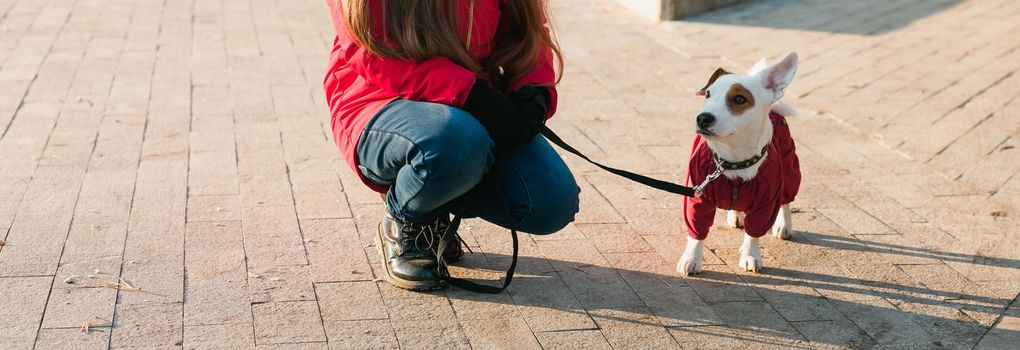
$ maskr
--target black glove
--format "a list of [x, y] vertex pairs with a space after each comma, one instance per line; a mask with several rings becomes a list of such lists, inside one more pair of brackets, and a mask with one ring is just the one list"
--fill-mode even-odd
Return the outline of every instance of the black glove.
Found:
[[523, 119], [510, 97], [493, 88], [485, 80], [477, 80], [470, 92], [462, 108], [476, 118], [485, 128], [494, 141], [497, 148], [503, 148], [522, 143], [534, 135], [528, 122]]
[[547, 118], [551, 102], [551, 95], [548, 89], [542, 86], [530, 85], [521, 88], [511, 93], [510, 97], [521, 116], [528, 124], [533, 136], [539, 133]]

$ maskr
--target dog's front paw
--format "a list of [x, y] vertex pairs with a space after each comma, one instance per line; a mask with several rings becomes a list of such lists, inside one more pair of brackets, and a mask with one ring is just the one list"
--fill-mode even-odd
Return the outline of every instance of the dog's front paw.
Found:
[[682, 275], [689, 276], [702, 272], [702, 264], [703, 256], [702, 241], [696, 240], [688, 237], [688, 241], [683, 254], [677, 264], [676, 270]]
[[793, 233], [792, 214], [788, 203], [787, 205], [783, 205], [772, 228], [771, 232], [774, 237], [783, 240], [789, 239], [789, 238]]
[[744, 214], [730, 209], [727, 213], [727, 224], [732, 228], [742, 228], [744, 224]]
[[763, 268], [762, 258], [757, 239], [749, 236], [745, 235], [745, 239], [740, 249], [740, 257], [738, 265], [742, 270], [755, 273], [760, 272]]

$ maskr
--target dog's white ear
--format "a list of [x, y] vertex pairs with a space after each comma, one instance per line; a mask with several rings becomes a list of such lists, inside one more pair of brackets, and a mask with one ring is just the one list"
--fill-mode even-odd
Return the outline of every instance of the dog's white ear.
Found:
[[768, 67], [767, 62], [765, 57], [763, 57], [751, 67], [747, 74], [750, 75], [755, 75], [757, 74], [766, 68]]
[[761, 70], [758, 74], [761, 78], [765, 89], [769, 91], [773, 94], [773, 100], [777, 102], [783, 95], [787, 86], [791, 83], [795, 75], [798, 65], [798, 56], [796, 52], [791, 52], [776, 64], [767, 67]]

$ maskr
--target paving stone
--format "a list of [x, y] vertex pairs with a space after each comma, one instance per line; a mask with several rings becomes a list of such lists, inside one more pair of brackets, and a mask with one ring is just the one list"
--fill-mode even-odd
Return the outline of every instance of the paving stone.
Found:
[[893, 306], [883, 299], [865, 294], [830, 293], [826, 296], [840, 312], [869, 335], [873, 339], [881, 345], [896, 347], [908, 346], [915, 347], [938, 347], [937, 340], [912, 321], [909, 316], [898, 311]]
[[640, 307], [638, 308], [604, 309], [591, 310], [592, 316], [607, 339], [614, 348], [654, 348], [658, 349], [681, 348], [669, 334], [664, 327], [657, 322], [655, 317], [648, 308]]
[[244, 348], [250, 348], [254, 347], [253, 331], [250, 324], [222, 324], [218, 325], [208, 325], [184, 326], [184, 339], [182, 344], [184, 349], [197, 349], [213, 347]]
[[1017, 308], [1012, 307], [1003, 313], [996, 325], [989, 329], [977, 345], [976, 348], [981, 349], [986, 349], [1007, 348], [1016, 343], [1020, 335], [1020, 313]]
[[285, 350], [326, 350], [330, 348], [326, 342], [302, 342], [298, 343], [272, 344], [257, 344], [256, 349]]
[[753, 342], [775, 341], [785, 344], [795, 344], [805, 339], [796, 330], [796, 329], [768, 304], [764, 302], [728, 302], [712, 305], [712, 307], [726, 323], [738, 331], [741, 337]]
[[183, 312], [181, 304], [172, 302], [141, 302], [124, 303], [118, 304], [116, 314], [114, 318], [110, 344], [110, 348], [129, 348], [133, 347], [156, 348], [164, 348], [181, 346], [183, 329], [181, 319]]
[[298, 221], [293, 206], [264, 206], [260, 207], [242, 208], [241, 214], [245, 233], [253, 235], [272, 234], [287, 234], [299, 232]]
[[841, 348], [871, 348], [878, 345], [867, 333], [860, 329], [853, 323], [846, 320], [836, 320], [834, 321], [814, 321], [792, 322], [790, 323], [811, 342], [822, 344], [826, 344]]
[[190, 222], [201, 221], [220, 221], [241, 220], [238, 196], [232, 195], [219, 195], [217, 196], [193, 196], [189, 197], [188, 208], [188, 216], [187, 220]]
[[575, 349], [579, 348], [590, 349], [611, 349], [613, 348], [603, 334], [597, 330], [575, 330], [571, 331], [545, 332], [535, 333], [544, 348], [549, 349]]
[[358, 281], [371, 280], [369, 264], [361, 243], [355, 220], [345, 219], [308, 219], [300, 221], [304, 246], [308, 261], [317, 281]]
[[484, 320], [498, 318], [510, 318], [522, 315], [521, 314], [511, 297], [507, 293], [495, 294], [482, 294], [458, 289], [448, 290], [446, 294], [459, 320], [469, 322], [473, 320]]
[[120, 255], [123, 248], [129, 212], [130, 198], [112, 196], [103, 198], [93, 197], [80, 197], [76, 207], [74, 221], [66, 240], [60, 266], [57, 271], [57, 277], [47, 304], [47, 311], [43, 324], [45, 328], [72, 327], [79, 327], [84, 319], [94, 316], [109, 320], [113, 318], [114, 307], [117, 291], [113, 289], [95, 287], [103, 283], [118, 282], [115, 273], [120, 270], [121, 260]]
[[705, 327], [687, 327], [669, 328], [668, 331], [682, 348], [707, 349], [720, 349], [747, 348], [750, 344], [738, 336], [738, 331], [724, 326], [707, 326]]
[[988, 328], [962, 312], [953, 302], [943, 303], [927, 301], [913, 302], [908, 301], [895, 303], [899, 309], [909, 312], [910, 317], [923, 329], [937, 339], [939, 344], [948, 348], [957, 348], [974, 346], [985, 333]]
[[644, 254], [626, 253], [607, 256], [623, 277], [648, 307], [657, 317], [658, 322], [665, 326], [694, 326], [717, 325], [724, 323], [696, 292], [688, 286], [684, 280], [678, 276], [666, 275], [672, 271], [668, 267], [664, 267], [656, 261], [648, 259]]
[[585, 329], [592, 329], [596, 327], [590, 316], [584, 310], [582, 305], [561, 280], [547, 277], [541, 278], [519, 278], [515, 280], [510, 289], [510, 293], [517, 305], [533, 330], [537, 332]]
[[547, 257], [553, 258], [552, 262], [559, 275], [582, 304], [589, 308], [642, 306], [641, 300], [633, 293], [618, 273], [609, 267], [604, 258], [596, 251], [594, 247], [581, 241], [568, 241], [539, 241], [538, 244]]
[[47, 328], [41, 329], [35, 343], [35, 348], [58, 349], [108, 349], [110, 340], [110, 328], [100, 327], [91, 328], [87, 334], [81, 331], [80, 328]]
[[791, 322], [798, 321], [829, 320], [839, 320], [843, 317], [823, 296], [819, 294], [807, 283], [800, 283], [788, 280], [772, 280], [765, 285], [757, 281], [752, 281], [756, 286], [755, 291], [779, 313], [786, 320]]
[[386, 308], [388, 311], [389, 317], [396, 321], [433, 320], [440, 322], [454, 322], [456, 319], [452, 306], [448, 303], [440, 302], [446, 297], [438, 296], [423, 295], [414, 297], [404, 298], [390, 298], [386, 299]]
[[319, 283], [315, 284], [316, 295], [323, 320], [327, 325], [343, 321], [372, 320], [386, 319], [390, 317], [377, 286], [375, 282], [367, 281], [365, 282], [353, 282]]
[[399, 345], [389, 320], [355, 320], [351, 321], [338, 321], [334, 322], [326, 321], [326, 333], [329, 340], [330, 349], [398, 349]]
[[420, 320], [410, 321], [393, 321], [393, 326], [399, 343], [404, 345], [400, 348], [419, 349], [430, 349], [436, 346], [447, 349], [465, 349], [470, 348], [469, 343], [461, 326], [456, 320], [451, 319], [449, 320], [430, 320], [424, 323]]
[[693, 277], [687, 278], [687, 284], [706, 302], [710, 305], [726, 302], [741, 302], [762, 301], [761, 297], [751, 288], [745, 284], [733, 271], [724, 266], [713, 265], [703, 266], [703, 271]]
[[318, 307], [314, 301], [295, 301], [293, 302], [272, 302], [252, 305], [252, 311], [255, 321], [255, 340], [257, 344], [289, 343], [326, 341]]
[[0, 275], [12, 276], [52, 275], [55, 271], [62, 247], [70, 225], [82, 173], [81, 170], [63, 167], [42, 167], [36, 172], [26, 191], [23, 201], [33, 205], [20, 206], [6, 238], [7, 244], [0, 252], [0, 264], [5, 267], [0, 271]]
[[499, 349], [540, 349], [542, 348], [523, 317], [497, 317], [486, 319], [469, 320], [462, 322], [465, 334], [472, 348]]
[[[46, 302], [46, 297], [49, 292], [52, 277], [10, 277], [0, 278], [0, 280], [9, 292], [5, 293], [6, 297], [0, 300], [0, 326], [8, 330], [0, 340], [0, 346], [14, 348], [31, 348], [41, 321]], [[10, 296], [19, 296], [16, 299]]]
[[822, 208], [818, 211], [846, 230], [854, 234], [887, 234], [894, 233], [888, 226], [860, 209], [854, 208]]
[[115, 289], [101, 287], [104, 285], [117, 282], [116, 277], [109, 275], [93, 275], [95, 270], [104, 271], [115, 271], [119, 266], [116, 261], [108, 260], [98, 264], [94, 261], [90, 262], [82, 262], [78, 265], [71, 265], [59, 271], [47, 302], [46, 313], [43, 320], [43, 326], [48, 328], [69, 327], [80, 327], [83, 321], [92, 317], [98, 317], [108, 322], [113, 319], [117, 293]]

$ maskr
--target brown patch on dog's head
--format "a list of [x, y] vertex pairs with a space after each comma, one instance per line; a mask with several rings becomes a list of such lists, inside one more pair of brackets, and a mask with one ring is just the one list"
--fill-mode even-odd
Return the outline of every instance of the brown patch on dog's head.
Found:
[[708, 88], [720, 77], [724, 75], [731, 74], [732, 73], [722, 68], [717, 68], [717, 70], [713, 73], [705, 86], [699, 90], [696, 94], [698, 96], [704, 96]]
[[742, 115], [747, 110], [753, 107], [755, 104], [754, 96], [747, 88], [740, 84], [738, 83], [732, 85], [727, 93], [726, 100], [727, 107], [733, 115]]

